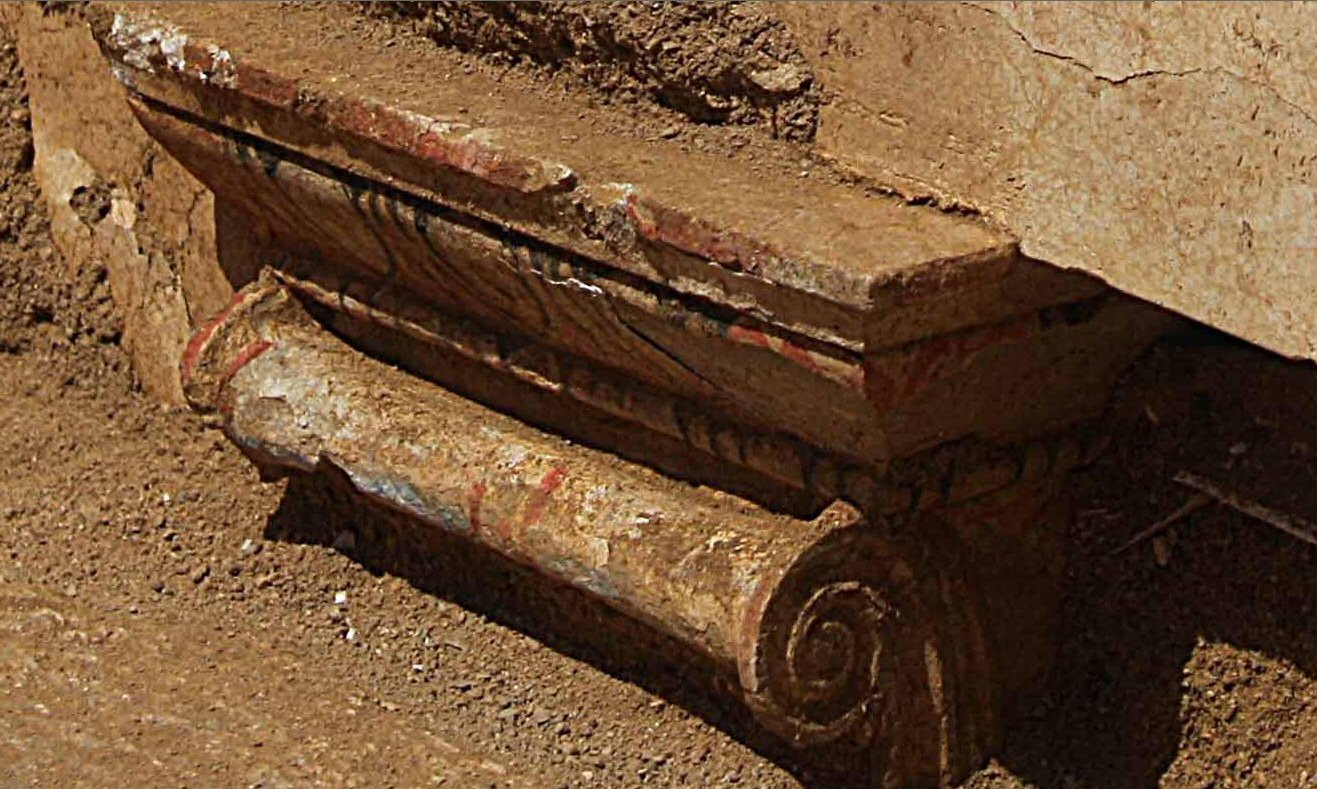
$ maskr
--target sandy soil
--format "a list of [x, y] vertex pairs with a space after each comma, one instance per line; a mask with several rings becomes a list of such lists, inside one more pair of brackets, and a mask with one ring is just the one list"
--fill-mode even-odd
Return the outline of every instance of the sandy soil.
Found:
[[[0, 785], [413, 785], [785, 786], [838, 783], [765, 742], [725, 698], [657, 649], [625, 649], [633, 634], [601, 611], [563, 613], [573, 601], [508, 566], [456, 546], [444, 572], [424, 579], [393, 572], [371, 549], [348, 539], [343, 517], [370, 521], [370, 512], [328, 513], [299, 485], [262, 484], [236, 451], [186, 413], [163, 410], [138, 393], [117, 342], [118, 330], [101, 274], [89, 261], [63, 261], [51, 250], [31, 179], [28, 121], [12, 45], [0, 49], [0, 458], [7, 476], [0, 490]], [[1130, 536], [1176, 509], [1191, 493], [1173, 475], [1186, 468], [1284, 504], [1288, 512], [1317, 513], [1309, 452], [1317, 443], [1312, 373], [1206, 335], [1166, 344], [1133, 371], [1112, 411], [1113, 448], [1075, 482], [1078, 515], [1071, 538], [1071, 592], [1058, 667], [996, 761], [969, 782], [972, 787], [1294, 786], [1317, 781], [1317, 628], [1313, 627], [1317, 550], [1224, 506], [1206, 506], [1157, 537], [1111, 556]]]

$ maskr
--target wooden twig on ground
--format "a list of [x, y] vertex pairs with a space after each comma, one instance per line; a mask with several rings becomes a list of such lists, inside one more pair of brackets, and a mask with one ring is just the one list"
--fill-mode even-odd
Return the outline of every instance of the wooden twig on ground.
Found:
[[1317, 525], [1300, 517], [1278, 511], [1257, 502], [1246, 499], [1223, 489], [1211, 481], [1186, 471], [1180, 471], [1175, 478], [1176, 482], [1191, 488], [1198, 492], [1245, 515], [1260, 521], [1306, 543], [1317, 546]]
[[1198, 491], [1177, 509], [1165, 518], [1155, 523], [1136, 534], [1125, 543], [1108, 554], [1114, 556], [1155, 535], [1200, 509], [1216, 500], [1213, 496], [1203, 491]]

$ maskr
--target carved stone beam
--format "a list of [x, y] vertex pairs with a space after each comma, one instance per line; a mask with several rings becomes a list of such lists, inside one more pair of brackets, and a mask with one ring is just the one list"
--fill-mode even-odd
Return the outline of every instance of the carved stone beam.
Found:
[[361, 355], [315, 324], [288, 290], [267, 276], [239, 293], [230, 307], [194, 336], [183, 361], [185, 391], [196, 408], [219, 415], [225, 433], [269, 476], [335, 466], [364, 498], [473, 541], [579, 589], [689, 645], [736, 675], [745, 699], [764, 725], [795, 744], [871, 752], [882, 775], [902, 783], [943, 782], [972, 768], [998, 736], [998, 692], [985, 621], [947, 533], [929, 520], [916, 533], [900, 537], [882, 523], [868, 523], [852, 506], [837, 501], [811, 522], [774, 513], [731, 495], [687, 484], [547, 434]]

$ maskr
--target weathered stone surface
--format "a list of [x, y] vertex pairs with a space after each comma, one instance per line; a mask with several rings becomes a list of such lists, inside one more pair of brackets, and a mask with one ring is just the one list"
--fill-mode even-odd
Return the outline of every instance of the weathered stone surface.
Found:
[[920, 511], [896, 528], [880, 528], [852, 506], [837, 502], [809, 520], [777, 514], [722, 492], [688, 485], [527, 426], [358, 353], [314, 322], [290, 292], [266, 276], [246, 288], [191, 341], [182, 366], [189, 402], [219, 419], [227, 435], [270, 476], [329, 471], [362, 497], [415, 519], [423, 529], [469, 539], [585, 592], [684, 643], [738, 679], [742, 694], [763, 723], [796, 746], [824, 746], [871, 761], [883, 786], [944, 786], [963, 779], [1000, 740], [1002, 711], [1046, 666], [1061, 573], [1051, 484], [1025, 485], [981, 493], [963, 508]]
[[856, 4], [770, 6], [794, 30], [828, 95], [821, 114], [817, 144], [841, 162], [912, 197], [927, 196], [983, 212], [1019, 238], [1023, 253], [1095, 274], [1120, 288], [1289, 356], [1317, 358], [1317, 77], [1317, 5], [1297, 3], [1109, 4]]
[[54, 242], [70, 266], [81, 266], [92, 260], [104, 261], [116, 304], [124, 316], [123, 342], [144, 390], [163, 401], [182, 404], [176, 363], [192, 325], [225, 303], [232, 291], [215, 262], [215, 228], [211, 193], [166, 154], [141, 129], [128, 109], [122, 87], [115, 81], [78, 12], [47, 13], [35, 4], [10, 7], [9, 16], [19, 32], [20, 51], [30, 91], [34, 142], [34, 171], [48, 208]]

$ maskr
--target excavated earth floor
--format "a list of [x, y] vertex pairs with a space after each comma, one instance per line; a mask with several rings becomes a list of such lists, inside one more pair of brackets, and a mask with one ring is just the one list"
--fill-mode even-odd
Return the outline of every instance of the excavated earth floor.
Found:
[[[658, 649], [625, 649], [635, 635], [603, 612], [568, 612], [575, 602], [512, 568], [458, 547], [444, 577], [400, 578], [366, 545], [357, 545], [296, 486], [260, 483], [238, 453], [189, 414], [163, 409], [138, 393], [123, 352], [103, 275], [91, 261], [61, 261], [51, 248], [32, 178], [29, 120], [12, 42], [2, 41], [0, 56], [0, 466], [0, 786], [143, 785], [756, 786], [837, 785], [839, 780], [774, 748], [724, 698]], [[1192, 493], [1173, 479], [1183, 469], [1264, 498], [1290, 513], [1317, 513], [1311, 454], [1317, 450], [1317, 400], [1310, 373], [1211, 334], [1163, 343], [1130, 373], [1112, 408], [1112, 449], [1074, 482], [1077, 516], [1070, 538], [1070, 590], [1057, 669], [1015, 726], [1002, 754], [968, 783], [972, 787], [1317, 786], [1317, 549], [1226, 506], [1205, 506], [1156, 537], [1112, 555], [1129, 537], [1178, 508]]]

